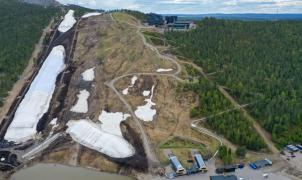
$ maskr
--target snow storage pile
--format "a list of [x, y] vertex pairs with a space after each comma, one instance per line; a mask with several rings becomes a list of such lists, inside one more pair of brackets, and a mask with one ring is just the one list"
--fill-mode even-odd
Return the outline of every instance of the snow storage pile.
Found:
[[88, 102], [87, 102], [90, 95], [90, 94], [87, 90], [83, 90], [76, 96], [78, 97], [78, 101], [77, 102], [71, 109], [72, 112], [81, 113], [87, 113], [88, 111]]
[[93, 81], [95, 77], [94, 72], [94, 68], [95, 70], [94, 66], [93, 68], [88, 69], [82, 73], [82, 77], [84, 81]]
[[64, 19], [60, 24], [58, 28], [58, 31], [62, 33], [64, 33], [71, 29], [74, 25], [76, 22], [75, 18], [74, 17], [74, 12], [73, 10], [69, 10], [67, 14], [65, 15]]
[[146, 104], [142, 106], [137, 107], [137, 110], [135, 111], [135, 115], [140, 119], [144, 121], [152, 121], [154, 116], [156, 115], [156, 109], [151, 108], [156, 105], [153, 101], [152, 103], [153, 94], [154, 90], [154, 86], [152, 86], [151, 93], [151, 97], [149, 99], [145, 99]]
[[76, 120], [72, 120], [67, 123], [68, 128], [65, 132], [69, 133], [73, 140], [91, 149], [93, 149], [100, 152], [113, 158], [125, 158], [130, 157], [134, 155], [135, 151], [131, 144], [130, 144], [123, 138], [119, 136], [107, 133], [102, 130], [99, 125], [94, 123], [89, 120], [82, 120], [74, 121]]
[[6, 140], [17, 142], [17, 143], [26, 141], [30, 139], [35, 135], [36, 131], [36, 127], [39, 121], [42, 117], [44, 113], [46, 113], [49, 107], [50, 102], [55, 89], [57, 76], [62, 72], [65, 67], [64, 61], [65, 55], [65, 50], [63, 46], [54, 47], [42, 66], [37, 75], [30, 86], [30, 87], [24, 98], [20, 104], [15, 114], [14, 118], [7, 131], [5, 137]]
[[88, 18], [89, 17], [101, 15], [101, 13], [97, 12], [91, 12], [93, 13], [88, 13], [82, 16], [81, 18]]
[[124, 114], [121, 112], [112, 113], [104, 111], [103, 110], [99, 117], [99, 121], [103, 124], [101, 124], [101, 129], [106, 132], [109, 133], [122, 137], [122, 131], [121, 133], [120, 123], [125, 120], [131, 115], [127, 114]]

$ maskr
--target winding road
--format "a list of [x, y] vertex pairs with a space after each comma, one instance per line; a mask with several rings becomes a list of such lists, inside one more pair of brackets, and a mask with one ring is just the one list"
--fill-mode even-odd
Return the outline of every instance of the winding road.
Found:
[[[175, 58], [160, 53], [160, 52], [156, 47], [149, 43], [147, 41], [141, 30], [146, 28], [144, 26], [132, 24], [127, 22], [122, 22], [137, 28], [136, 33], [142, 38], [143, 44], [154, 52], [158, 58], [165, 60], [171, 61], [175, 65], [177, 69], [172, 73], [162, 73], [154, 72], [144, 73], [142, 72], [125, 74], [106, 82], [105, 85], [112, 89], [118, 97], [124, 104], [132, 116], [134, 120], [138, 126], [141, 133], [143, 144], [146, 154], [148, 161], [149, 167], [155, 167], [159, 165], [159, 161], [156, 156], [151, 146], [150, 141], [142, 124], [140, 120], [138, 119], [129, 103], [128, 103], [120, 92], [116, 89], [115, 84], [118, 80], [128, 77], [136, 75], [137, 76], [141, 75], [156, 76], [165, 76], [173, 78], [178, 81], [183, 82], [185, 81], [177, 76], [183, 71], [179, 62], [186, 64], [189, 64], [199, 71], [203, 77], [210, 81], [212, 81], [208, 76], [203, 70], [202, 68], [191, 62], [181, 61]], [[249, 120], [253, 122], [254, 127], [256, 130], [264, 140], [270, 150], [274, 153], [278, 152], [273, 143], [270, 139], [267, 134], [260, 126], [247, 112], [244, 108], [250, 104], [240, 105], [235, 99], [224, 90], [222, 86], [218, 85], [216, 86], [222, 94], [236, 107], [211, 116], [196, 120], [191, 123], [191, 128], [199, 132], [217, 140], [221, 145], [226, 144], [233, 149], [237, 148], [234, 145], [224, 138], [219, 136], [215, 133], [208, 129], [198, 126], [199, 123], [213, 116], [219, 115], [238, 109], [242, 111], [245, 117]], [[218, 149], [210, 159], [211, 161], [218, 153]], [[116, 21], [111, 13], [110, 15], [114, 23]]]
[[[131, 26], [133, 26], [137, 28], [137, 29], [136, 33], [142, 38], [143, 44], [154, 52], [155, 52], [156, 56], [161, 59], [171, 61], [171, 63], [175, 64], [176, 68], [177, 68], [175, 72], [173, 73], [160, 73], [156, 72], [152, 73], [153, 72], [146, 73], [140, 72], [142, 73], [131, 73], [122, 75], [113, 79], [109, 81], [105, 82], [105, 85], [112, 89], [118, 97], [124, 104], [132, 116], [134, 121], [135, 121], [138, 126], [140, 130], [144, 147], [147, 156], [148, 162], [150, 167], [155, 167], [159, 165], [159, 161], [156, 156], [154, 152], [152, 147], [151, 147], [149, 139], [141, 122], [137, 117], [132, 109], [130, 105], [125, 99], [121, 93], [117, 90], [114, 84], [119, 80], [128, 77], [136, 75], [139, 76], [139, 75], [160, 76], [165, 76], [173, 78], [178, 81], [183, 82], [185, 81], [183, 80], [177, 76], [177, 75], [181, 73], [182, 69], [181, 66], [175, 58], [169, 57], [171, 56], [161, 54], [157, 48], [151, 44], [147, 42], [147, 41], [144, 35], [142, 34], [141, 29], [145, 29], [146, 28], [142, 26], [138, 26], [127, 22], [123, 22]], [[222, 142], [221, 138], [210, 131], [204, 128], [198, 127], [196, 126], [197, 121], [194, 121], [191, 125], [191, 127], [199, 132], [211, 137], [217, 140], [222, 146]], [[114, 23], [115, 22], [117, 21], [113, 18], [112, 14], [110, 14], [111, 17]], [[218, 152], [218, 150], [217, 150], [214, 155], [211, 159], [215, 157]]]

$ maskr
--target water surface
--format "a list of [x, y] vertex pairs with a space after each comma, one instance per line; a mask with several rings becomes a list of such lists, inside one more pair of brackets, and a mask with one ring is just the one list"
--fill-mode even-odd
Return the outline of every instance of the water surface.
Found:
[[62, 165], [54, 164], [37, 164], [35, 166], [23, 169], [19, 171], [12, 176], [11, 180], [133, 180], [132, 178], [115, 174], [113, 174], [102, 172], [95, 171], [79, 167], [71, 167]]

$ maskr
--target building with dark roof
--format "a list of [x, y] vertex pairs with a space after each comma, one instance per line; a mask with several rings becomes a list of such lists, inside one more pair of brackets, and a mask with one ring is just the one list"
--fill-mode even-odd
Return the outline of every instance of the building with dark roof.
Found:
[[160, 14], [151, 13], [149, 14], [147, 14], [147, 21], [148, 25], [153, 26], [160, 26], [164, 24], [163, 16], [159, 15]]
[[271, 166], [272, 165], [272, 161], [271, 161], [267, 159], [262, 159], [264, 160], [259, 160], [249, 164], [251, 168], [256, 169], [262, 168], [267, 166]]
[[165, 19], [167, 24], [171, 24], [177, 21], [178, 17], [176, 16], [165, 16]]
[[217, 174], [227, 173], [234, 172], [236, 172], [234, 171], [238, 168], [237, 167], [236, 165], [225, 165], [227, 166], [222, 166], [217, 168], [216, 171]]
[[237, 176], [233, 175], [229, 175], [225, 176], [219, 175], [221, 176], [210, 176], [210, 180], [238, 180]]

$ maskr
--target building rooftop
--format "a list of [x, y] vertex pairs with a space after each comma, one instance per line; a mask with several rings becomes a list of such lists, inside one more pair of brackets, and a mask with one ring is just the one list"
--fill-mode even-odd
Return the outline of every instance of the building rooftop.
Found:
[[206, 167], [205, 163], [201, 155], [199, 154], [195, 154], [194, 157], [200, 169], [201, 168]]
[[176, 156], [170, 156], [169, 158], [171, 162], [176, 169], [183, 169], [183, 167], [179, 161]]

